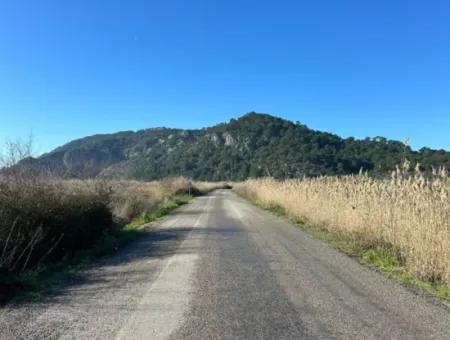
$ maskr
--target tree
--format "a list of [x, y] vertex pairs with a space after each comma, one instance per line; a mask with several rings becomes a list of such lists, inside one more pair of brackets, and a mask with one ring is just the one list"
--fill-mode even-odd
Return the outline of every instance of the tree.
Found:
[[34, 153], [34, 138], [31, 133], [26, 139], [11, 139], [7, 140], [4, 144], [3, 150], [0, 150], [0, 168], [9, 168], [17, 164], [21, 161], [27, 158], [33, 157]]

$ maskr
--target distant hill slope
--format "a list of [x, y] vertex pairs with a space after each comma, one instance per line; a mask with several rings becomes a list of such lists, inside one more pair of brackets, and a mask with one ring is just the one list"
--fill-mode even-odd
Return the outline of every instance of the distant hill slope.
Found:
[[358, 140], [352, 138], [344, 139], [336, 135], [313, 130], [299, 123], [295, 123], [266, 114], [248, 113], [240, 118], [208, 128], [189, 130], [158, 128], [92, 136], [73, 141], [35, 159], [27, 159], [20, 164], [27, 165], [39, 172], [48, 172], [62, 176], [83, 178], [90, 177], [154, 179], [168, 176], [181, 175], [204, 180], [241, 180], [249, 177], [272, 176], [277, 178], [357, 173], [361, 168], [376, 174], [382, 174], [394, 169], [405, 157], [414, 162], [418, 161], [425, 167], [444, 165], [450, 167], [450, 153], [442, 150], [438, 151], [424, 148], [419, 151], [413, 151], [398, 141], [391, 141], [381, 137]]

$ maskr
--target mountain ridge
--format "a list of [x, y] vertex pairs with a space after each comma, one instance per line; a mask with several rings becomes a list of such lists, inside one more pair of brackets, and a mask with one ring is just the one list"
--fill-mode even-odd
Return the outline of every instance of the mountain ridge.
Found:
[[415, 151], [401, 142], [380, 137], [362, 139], [342, 138], [335, 134], [311, 129], [304, 125], [267, 114], [251, 112], [229, 122], [199, 129], [185, 129], [160, 127], [106, 134], [96, 134], [71, 141], [37, 158], [24, 160], [18, 166], [26, 166], [36, 173], [49, 173], [57, 176], [71, 178], [131, 178], [151, 180], [169, 176], [182, 175], [203, 180], [240, 180], [250, 177], [270, 176], [280, 178], [327, 175], [341, 175], [355, 173], [362, 169], [374, 174], [384, 174], [392, 170], [406, 158], [414, 162], [420, 162], [423, 168], [450, 166], [450, 152], [425, 148]]

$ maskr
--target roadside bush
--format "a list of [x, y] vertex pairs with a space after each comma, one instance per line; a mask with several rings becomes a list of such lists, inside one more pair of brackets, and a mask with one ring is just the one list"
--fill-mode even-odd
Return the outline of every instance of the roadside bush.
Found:
[[105, 184], [97, 182], [86, 183], [82, 186], [77, 186], [70, 182], [54, 181], [47, 181], [19, 178], [3, 178], [0, 182], [0, 268], [19, 273], [29, 269], [38, 267], [48, 260], [57, 260], [93, 245], [101, 236], [114, 228], [113, 217], [109, 207], [111, 194], [110, 190]]
[[[38, 269], [48, 262], [55, 262], [63, 258], [72, 256], [81, 250], [89, 249], [101, 238], [129, 223], [144, 213], [151, 213], [160, 209], [175, 195], [186, 195], [189, 191], [189, 180], [180, 177], [150, 182], [127, 181], [79, 180], [38, 179], [19, 176], [0, 177], [0, 272], [7, 272], [19, 274], [27, 270]], [[205, 193], [215, 189], [224, 187], [224, 183], [205, 183], [191, 183], [191, 194]]]

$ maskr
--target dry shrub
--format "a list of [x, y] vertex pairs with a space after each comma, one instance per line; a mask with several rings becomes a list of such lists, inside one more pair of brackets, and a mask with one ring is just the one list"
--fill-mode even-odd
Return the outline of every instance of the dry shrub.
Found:
[[81, 180], [35, 179], [14, 175], [0, 178], [0, 271], [19, 272], [29, 269], [35, 269], [48, 260], [54, 261], [73, 254], [80, 250], [89, 248], [104, 235], [110, 233], [115, 229], [128, 223], [143, 213], [155, 211], [174, 195], [188, 194], [190, 185], [192, 194], [204, 193], [222, 187], [223, 183], [191, 183], [187, 179], [180, 177], [151, 182], [129, 181]]
[[113, 192], [110, 205], [112, 212], [118, 223], [125, 224], [129, 222], [145, 211], [150, 211], [157, 208], [163, 200], [164, 196], [164, 192], [160, 190], [160, 186], [156, 183], [149, 183], [134, 181], [112, 181], [107, 183], [111, 186]]
[[[174, 177], [156, 181], [147, 182], [137, 181], [112, 181], [108, 182], [111, 186], [113, 191], [112, 202], [112, 210], [116, 218], [120, 221], [127, 223], [145, 211], [152, 211], [163, 205], [172, 195], [184, 195], [189, 193], [189, 180], [182, 177]], [[208, 186], [201, 184], [199, 188], [196, 181], [191, 184], [191, 194], [196, 194], [205, 193], [215, 189], [215, 185]]]
[[175, 177], [171, 178], [167, 178], [161, 181], [161, 184], [167, 191], [176, 193], [177, 194], [189, 194], [189, 186], [192, 187], [190, 191], [192, 195], [200, 195], [205, 194], [214, 190], [228, 188], [228, 185], [224, 182], [211, 182], [195, 181], [191, 181], [183, 177]]
[[206, 193], [219, 189], [231, 189], [231, 186], [226, 182], [204, 182], [200, 181], [198, 182], [194, 182], [194, 186], [197, 190], [203, 194]]
[[96, 240], [113, 227], [112, 216], [109, 208], [110, 194], [109, 188], [96, 182], [86, 183], [81, 186], [72, 183], [59, 181], [46, 181], [16, 177], [12, 177], [0, 180], [0, 269], [18, 272], [37, 267], [49, 258], [54, 259], [70, 255], [77, 251], [90, 247]]
[[234, 185], [235, 190], [244, 196], [254, 199], [267, 206], [281, 206], [291, 217], [306, 218], [317, 226], [333, 232], [342, 233], [364, 247], [384, 247], [397, 252], [407, 268], [413, 273], [422, 278], [437, 282], [450, 283], [450, 181], [446, 170], [433, 171], [433, 176], [426, 177], [416, 168], [415, 172], [411, 172], [407, 161], [404, 166], [397, 168], [390, 179], [383, 180], [371, 178], [364, 174], [341, 177], [326, 177], [280, 181], [272, 179], [249, 180]]

